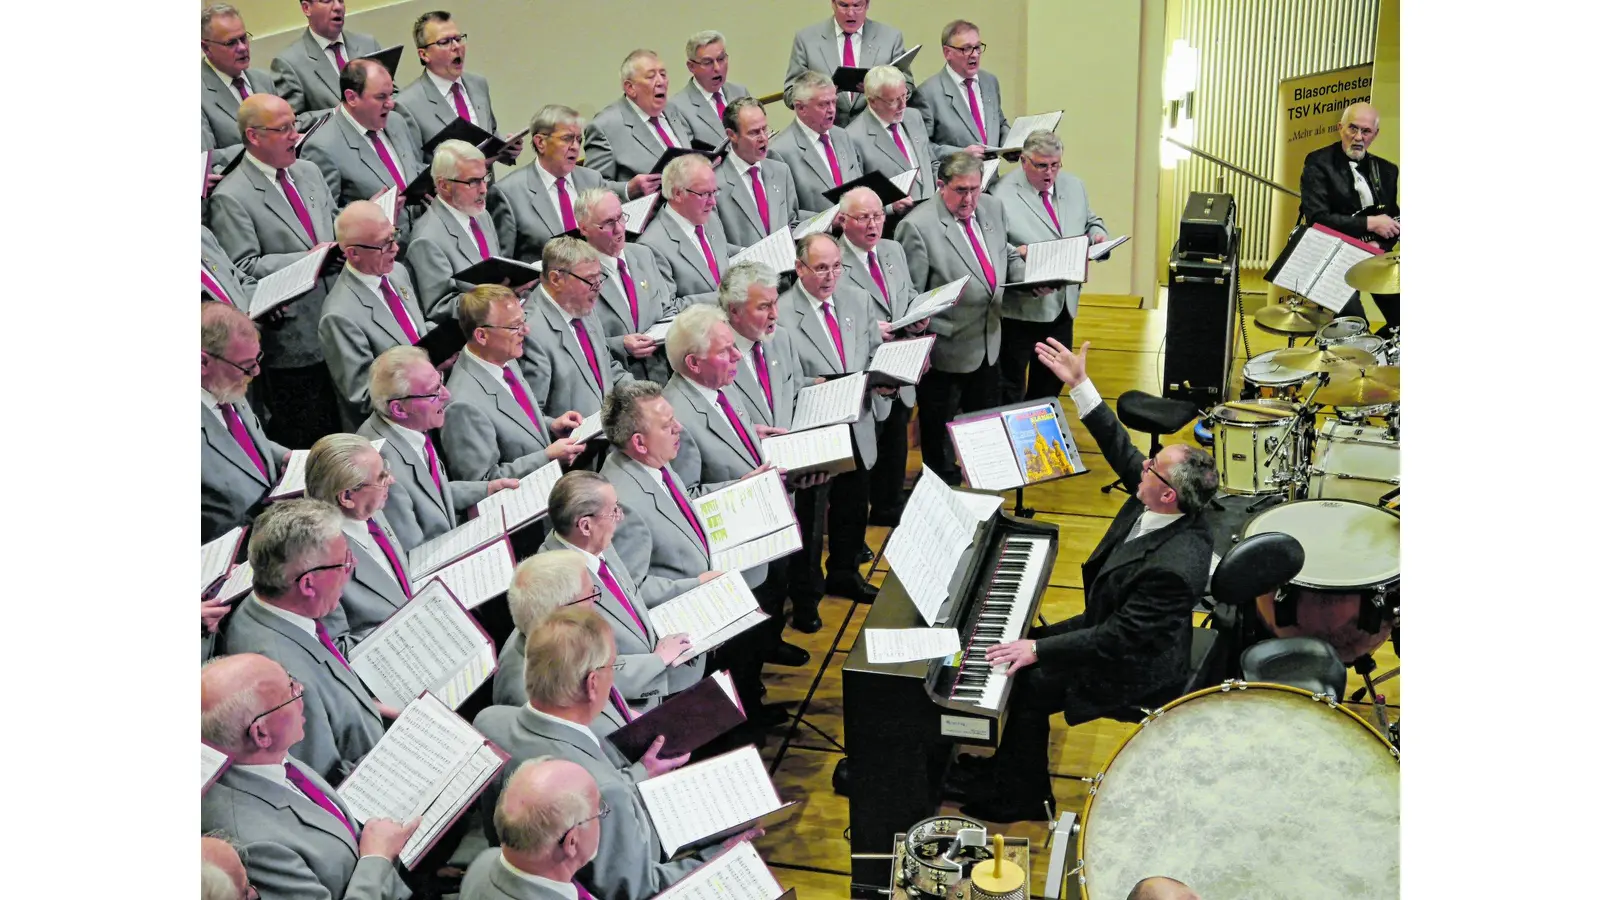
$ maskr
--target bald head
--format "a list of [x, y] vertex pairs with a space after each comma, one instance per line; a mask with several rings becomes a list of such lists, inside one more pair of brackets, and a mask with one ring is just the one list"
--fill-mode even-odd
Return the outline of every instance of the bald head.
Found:
[[295, 162], [294, 147], [297, 136], [294, 112], [284, 99], [259, 91], [243, 101], [237, 111], [237, 123], [244, 142], [250, 153], [266, 165], [275, 168], [287, 168]]
[[350, 265], [359, 272], [376, 277], [388, 275], [393, 269], [399, 245], [389, 246], [397, 232], [382, 209], [374, 201], [358, 200], [350, 203], [340, 212], [335, 221], [335, 236]]
[[583, 767], [573, 762], [545, 757], [524, 762], [514, 771], [499, 799], [494, 813], [495, 825], [508, 858], [526, 871], [547, 872], [565, 862], [573, 868], [583, 865], [558, 845], [570, 829], [597, 812], [600, 800], [598, 785]]
[[1363, 159], [1376, 139], [1379, 129], [1379, 116], [1377, 110], [1370, 103], [1359, 102], [1350, 105], [1343, 110], [1339, 123], [1339, 134], [1342, 150], [1349, 159], [1359, 162]]
[[[304, 717], [300, 703], [290, 702], [298, 690], [290, 685], [290, 677], [283, 667], [269, 658], [258, 654], [244, 653], [215, 658], [201, 668], [201, 740], [233, 757], [236, 763], [252, 764], [282, 761], [289, 748], [303, 737]], [[269, 716], [262, 714], [278, 706]]]
[[218, 837], [202, 836], [201, 843], [203, 869], [202, 880], [202, 900], [242, 900], [248, 894], [248, 879], [243, 865], [237, 852], [229, 842]]
[[1200, 896], [1182, 882], [1163, 876], [1152, 876], [1141, 880], [1134, 887], [1126, 900], [1200, 900]]

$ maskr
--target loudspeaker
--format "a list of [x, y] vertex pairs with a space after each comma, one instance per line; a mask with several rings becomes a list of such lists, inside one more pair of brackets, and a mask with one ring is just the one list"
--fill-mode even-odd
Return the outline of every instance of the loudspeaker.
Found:
[[1185, 400], [1205, 408], [1224, 401], [1232, 360], [1232, 315], [1237, 303], [1239, 230], [1232, 228], [1225, 254], [1220, 260], [1185, 259], [1179, 249], [1185, 245], [1180, 228], [1180, 238], [1174, 245], [1169, 261], [1169, 281], [1162, 393], [1164, 397]]

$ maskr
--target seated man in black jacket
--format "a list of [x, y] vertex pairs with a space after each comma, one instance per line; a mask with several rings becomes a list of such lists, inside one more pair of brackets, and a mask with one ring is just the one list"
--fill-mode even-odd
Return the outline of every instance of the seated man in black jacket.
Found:
[[1136, 488], [1082, 568], [1086, 612], [987, 650], [987, 661], [1004, 665], [1014, 679], [1009, 719], [997, 751], [988, 761], [969, 757], [958, 764], [954, 782], [968, 787], [964, 813], [993, 823], [1046, 818], [1046, 802], [1054, 806], [1048, 769], [1049, 716], [1060, 711], [1070, 727], [1130, 706], [1159, 706], [1180, 696], [1190, 670], [1192, 611], [1207, 587], [1213, 543], [1202, 513], [1218, 488], [1218, 475], [1211, 455], [1184, 444], [1167, 445], [1155, 458], [1144, 458], [1086, 376], [1087, 341], [1076, 356], [1052, 338], [1034, 347], [1039, 360], [1067, 385], [1082, 420], [1116, 474]]
[[[1399, 238], [1398, 166], [1369, 152], [1379, 133], [1379, 117], [1375, 108], [1364, 102], [1345, 107], [1339, 123], [1339, 144], [1331, 144], [1307, 155], [1301, 177], [1301, 215], [1308, 224], [1319, 224], [1356, 238], [1378, 244], [1385, 252], [1393, 249]], [[1399, 295], [1374, 294], [1374, 300], [1385, 319], [1384, 333], [1399, 326]], [[1339, 314], [1363, 316], [1358, 296]]]

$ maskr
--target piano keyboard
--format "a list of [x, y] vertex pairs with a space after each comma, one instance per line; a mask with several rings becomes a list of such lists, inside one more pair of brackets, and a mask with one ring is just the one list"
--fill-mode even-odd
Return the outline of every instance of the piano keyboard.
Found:
[[971, 703], [981, 708], [998, 709], [1009, 677], [1002, 670], [993, 669], [983, 656], [987, 648], [1020, 638], [1028, 628], [1031, 602], [1047, 575], [1044, 563], [1051, 545], [1049, 537], [1009, 536], [1003, 540], [997, 565], [965, 651], [962, 664], [954, 683], [950, 699]]

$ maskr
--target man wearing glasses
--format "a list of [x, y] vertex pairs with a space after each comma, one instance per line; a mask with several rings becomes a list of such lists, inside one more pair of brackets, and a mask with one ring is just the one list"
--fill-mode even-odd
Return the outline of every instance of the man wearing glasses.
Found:
[[[459, 117], [492, 134], [498, 134], [487, 81], [483, 76], [464, 72], [464, 64], [467, 48], [467, 35], [459, 30], [447, 11], [431, 11], [419, 17], [413, 26], [413, 41], [425, 72], [400, 92], [397, 102], [402, 112], [416, 129], [421, 142], [425, 146], [445, 127]], [[495, 159], [507, 165], [513, 165], [523, 149], [521, 138], [504, 146]]]
[[541, 280], [524, 305], [528, 330], [520, 365], [533, 397], [543, 409], [581, 410], [584, 417], [598, 412], [603, 397], [616, 384], [633, 380], [633, 376], [607, 351], [605, 324], [595, 309], [606, 275], [596, 250], [581, 240], [563, 236], [544, 245]]
[[942, 158], [958, 150], [981, 154], [985, 147], [999, 147], [1009, 134], [1009, 124], [1003, 111], [998, 80], [993, 74], [980, 68], [982, 55], [986, 47], [975, 24], [964, 20], [955, 20], [942, 31], [941, 42], [946, 65], [939, 75], [924, 81], [913, 94], [909, 103], [923, 116], [936, 155]]
[[648, 246], [667, 264], [675, 298], [674, 313], [694, 304], [715, 304], [723, 272], [728, 268], [728, 257], [744, 248], [731, 245], [715, 212], [719, 197], [717, 174], [706, 158], [694, 153], [674, 159], [663, 171], [662, 192], [665, 203], [660, 206], [640, 237], [640, 242]]
[[272, 658], [254, 653], [242, 653], [212, 661], [201, 672], [201, 740], [230, 756], [232, 764], [202, 797], [201, 830], [227, 833], [242, 851], [248, 896], [285, 897], [342, 897], [348, 900], [402, 900], [412, 895], [397, 871], [394, 861], [421, 821], [403, 824], [376, 817], [359, 824], [331, 784], [344, 776], [327, 776], [303, 755], [306, 742], [300, 736], [314, 726], [314, 686], [300, 683]]
[[825, 192], [863, 175], [861, 159], [853, 140], [836, 122], [835, 87], [829, 77], [812, 70], [795, 79], [788, 92], [796, 120], [771, 140], [770, 152], [788, 166], [794, 179], [803, 218], [831, 208], [834, 204], [824, 196]]
[[869, 70], [864, 83], [864, 92], [867, 99], [867, 114], [856, 116], [845, 130], [859, 150], [864, 172], [880, 172], [890, 179], [914, 168], [918, 171], [905, 199], [898, 202], [888, 211], [897, 218], [916, 203], [933, 196], [935, 188], [935, 157], [922, 116], [917, 113], [907, 117], [909, 86], [905, 75], [896, 67], [884, 65]]
[[394, 477], [378, 450], [365, 438], [352, 434], [331, 434], [320, 439], [311, 447], [306, 466], [306, 496], [332, 505], [342, 513], [342, 530], [355, 560], [354, 570], [339, 599], [349, 631], [340, 649], [349, 650], [410, 601], [412, 595], [406, 552], [383, 513]]
[[339, 601], [356, 563], [343, 532], [343, 517], [335, 507], [317, 500], [299, 499], [276, 502], [258, 518], [250, 534], [248, 555], [253, 571], [253, 593], [240, 603], [224, 639], [226, 653], [259, 653], [288, 668], [293, 668], [305, 686], [303, 736], [278, 747], [279, 751], [290, 749], [317, 774], [336, 781], [344, 779], [383, 735], [382, 711], [392, 718], [399, 713], [378, 706], [351, 668], [335, 640], [349, 630]]
[[431, 363], [425, 350], [411, 346], [394, 346], [378, 356], [370, 370], [370, 389], [373, 411], [357, 432], [368, 440], [387, 439], [381, 453], [395, 479], [386, 508], [388, 521], [407, 551], [456, 527], [467, 510], [493, 492], [518, 486], [515, 478], [472, 481], [450, 481], [431, 434], [442, 426], [450, 396], [439, 371]]
[[1034, 348], [1040, 361], [1068, 386], [1073, 404], [1108, 463], [1134, 490], [1083, 567], [1085, 612], [987, 650], [990, 664], [1003, 664], [1015, 680], [1010, 719], [997, 751], [988, 761], [960, 758], [953, 781], [968, 792], [964, 812], [986, 821], [1003, 822], [1044, 818], [1044, 801], [1054, 806], [1048, 764], [1049, 716], [1060, 711], [1070, 727], [1130, 706], [1154, 708], [1178, 697], [1189, 675], [1193, 607], [1207, 589], [1213, 544], [1203, 512], [1218, 488], [1215, 460], [1205, 451], [1182, 444], [1169, 445], [1152, 459], [1141, 454], [1086, 375], [1087, 341], [1076, 355], [1052, 338]]
[[562, 760], [526, 761], [513, 771], [494, 811], [494, 821], [505, 842], [500, 847], [485, 850], [469, 867], [461, 889], [461, 900], [504, 900], [511, 897], [532, 900], [584, 900], [593, 896], [577, 881], [577, 875], [598, 853], [603, 821], [611, 812], [595, 780], [580, 765]]
[[[867, 68], [887, 64], [904, 52], [904, 40], [901, 31], [880, 21], [866, 19], [871, 0], [831, 0], [832, 17], [824, 22], [801, 29], [794, 38], [785, 79], [785, 102], [792, 102], [790, 93], [799, 77], [808, 70], [826, 73], [830, 76], [840, 66]], [[848, 125], [864, 108], [865, 100], [857, 85], [837, 95], [838, 121], [841, 127]]]
[[730, 143], [730, 153], [716, 169], [716, 178], [722, 200], [716, 208], [726, 237], [732, 244], [748, 247], [780, 229], [798, 224], [800, 217], [799, 200], [793, 176], [785, 162], [769, 156], [768, 146], [771, 135], [763, 108], [755, 99], [746, 97], [734, 101], [726, 107], [724, 135]]
[[290, 449], [267, 438], [246, 397], [248, 387], [261, 370], [261, 347], [257, 327], [242, 311], [221, 302], [201, 303], [202, 332], [201, 539], [207, 542], [238, 526], [248, 524], [262, 508], [267, 491], [280, 480]]
[[[482, 152], [466, 141], [446, 140], [436, 149], [430, 169], [437, 196], [415, 223], [405, 262], [414, 274], [426, 316], [434, 322], [445, 323], [455, 319], [459, 297], [475, 285], [455, 278], [455, 274], [494, 256], [506, 256], [510, 245], [501, 240], [490, 212], [486, 208], [488, 193], [488, 163]], [[532, 286], [531, 282], [512, 287], [521, 296]]]
[[468, 342], [451, 371], [447, 386], [453, 399], [446, 409], [441, 438], [446, 454], [446, 468], [454, 480], [475, 481], [506, 477], [520, 478], [556, 459], [570, 466], [587, 446], [568, 437], [584, 418], [575, 410], [565, 410], [559, 417], [547, 418], [521, 373], [518, 363], [523, 354], [528, 326], [521, 302], [509, 288], [485, 284], [461, 296], [457, 307], [458, 320]]
[[251, 57], [250, 36], [237, 9], [229, 4], [217, 3], [202, 10], [202, 120], [217, 149], [237, 151], [244, 139], [237, 123], [237, 112], [242, 101], [258, 93], [277, 94], [272, 77], [267, 71], [250, 67]]
[[398, 251], [397, 232], [377, 203], [359, 199], [342, 209], [335, 224], [335, 233], [346, 262], [328, 294], [317, 330], [326, 364], [338, 393], [343, 429], [353, 432], [370, 413], [369, 371], [374, 359], [389, 347], [414, 345], [438, 326], [424, 316], [406, 267], [394, 265]]
[[654, 50], [638, 49], [630, 53], [622, 63], [620, 73], [623, 96], [598, 112], [584, 130], [583, 147], [587, 165], [609, 180], [625, 181], [654, 170], [661, 156], [669, 149], [690, 147], [692, 126], [678, 111], [668, 107], [669, 77], [665, 66]]
[[718, 31], [706, 30], [691, 35], [686, 44], [686, 66], [691, 76], [689, 83], [669, 100], [667, 108], [680, 114], [692, 129], [689, 137], [714, 148], [724, 141], [724, 116], [726, 108], [739, 98], [751, 96], [746, 87], [728, 81], [729, 63], [725, 37]]
[[612, 356], [636, 378], [664, 382], [670, 374], [661, 344], [645, 333], [675, 310], [672, 284], [657, 253], [643, 243], [626, 242], [626, 225], [617, 195], [601, 188], [592, 188], [577, 196], [575, 213], [582, 238], [597, 251], [605, 278], [597, 308], [606, 330], [606, 344]]
[[301, 0], [300, 5], [309, 25], [298, 41], [282, 50], [270, 63], [276, 90], [300, 114], [320, 114], [331, 110], [340, 104], [344, 89], [340, 85], [341, 72], [349, 61], [378, 52], [381, 48], [375, 37], [345, 30], [345, 0]]

